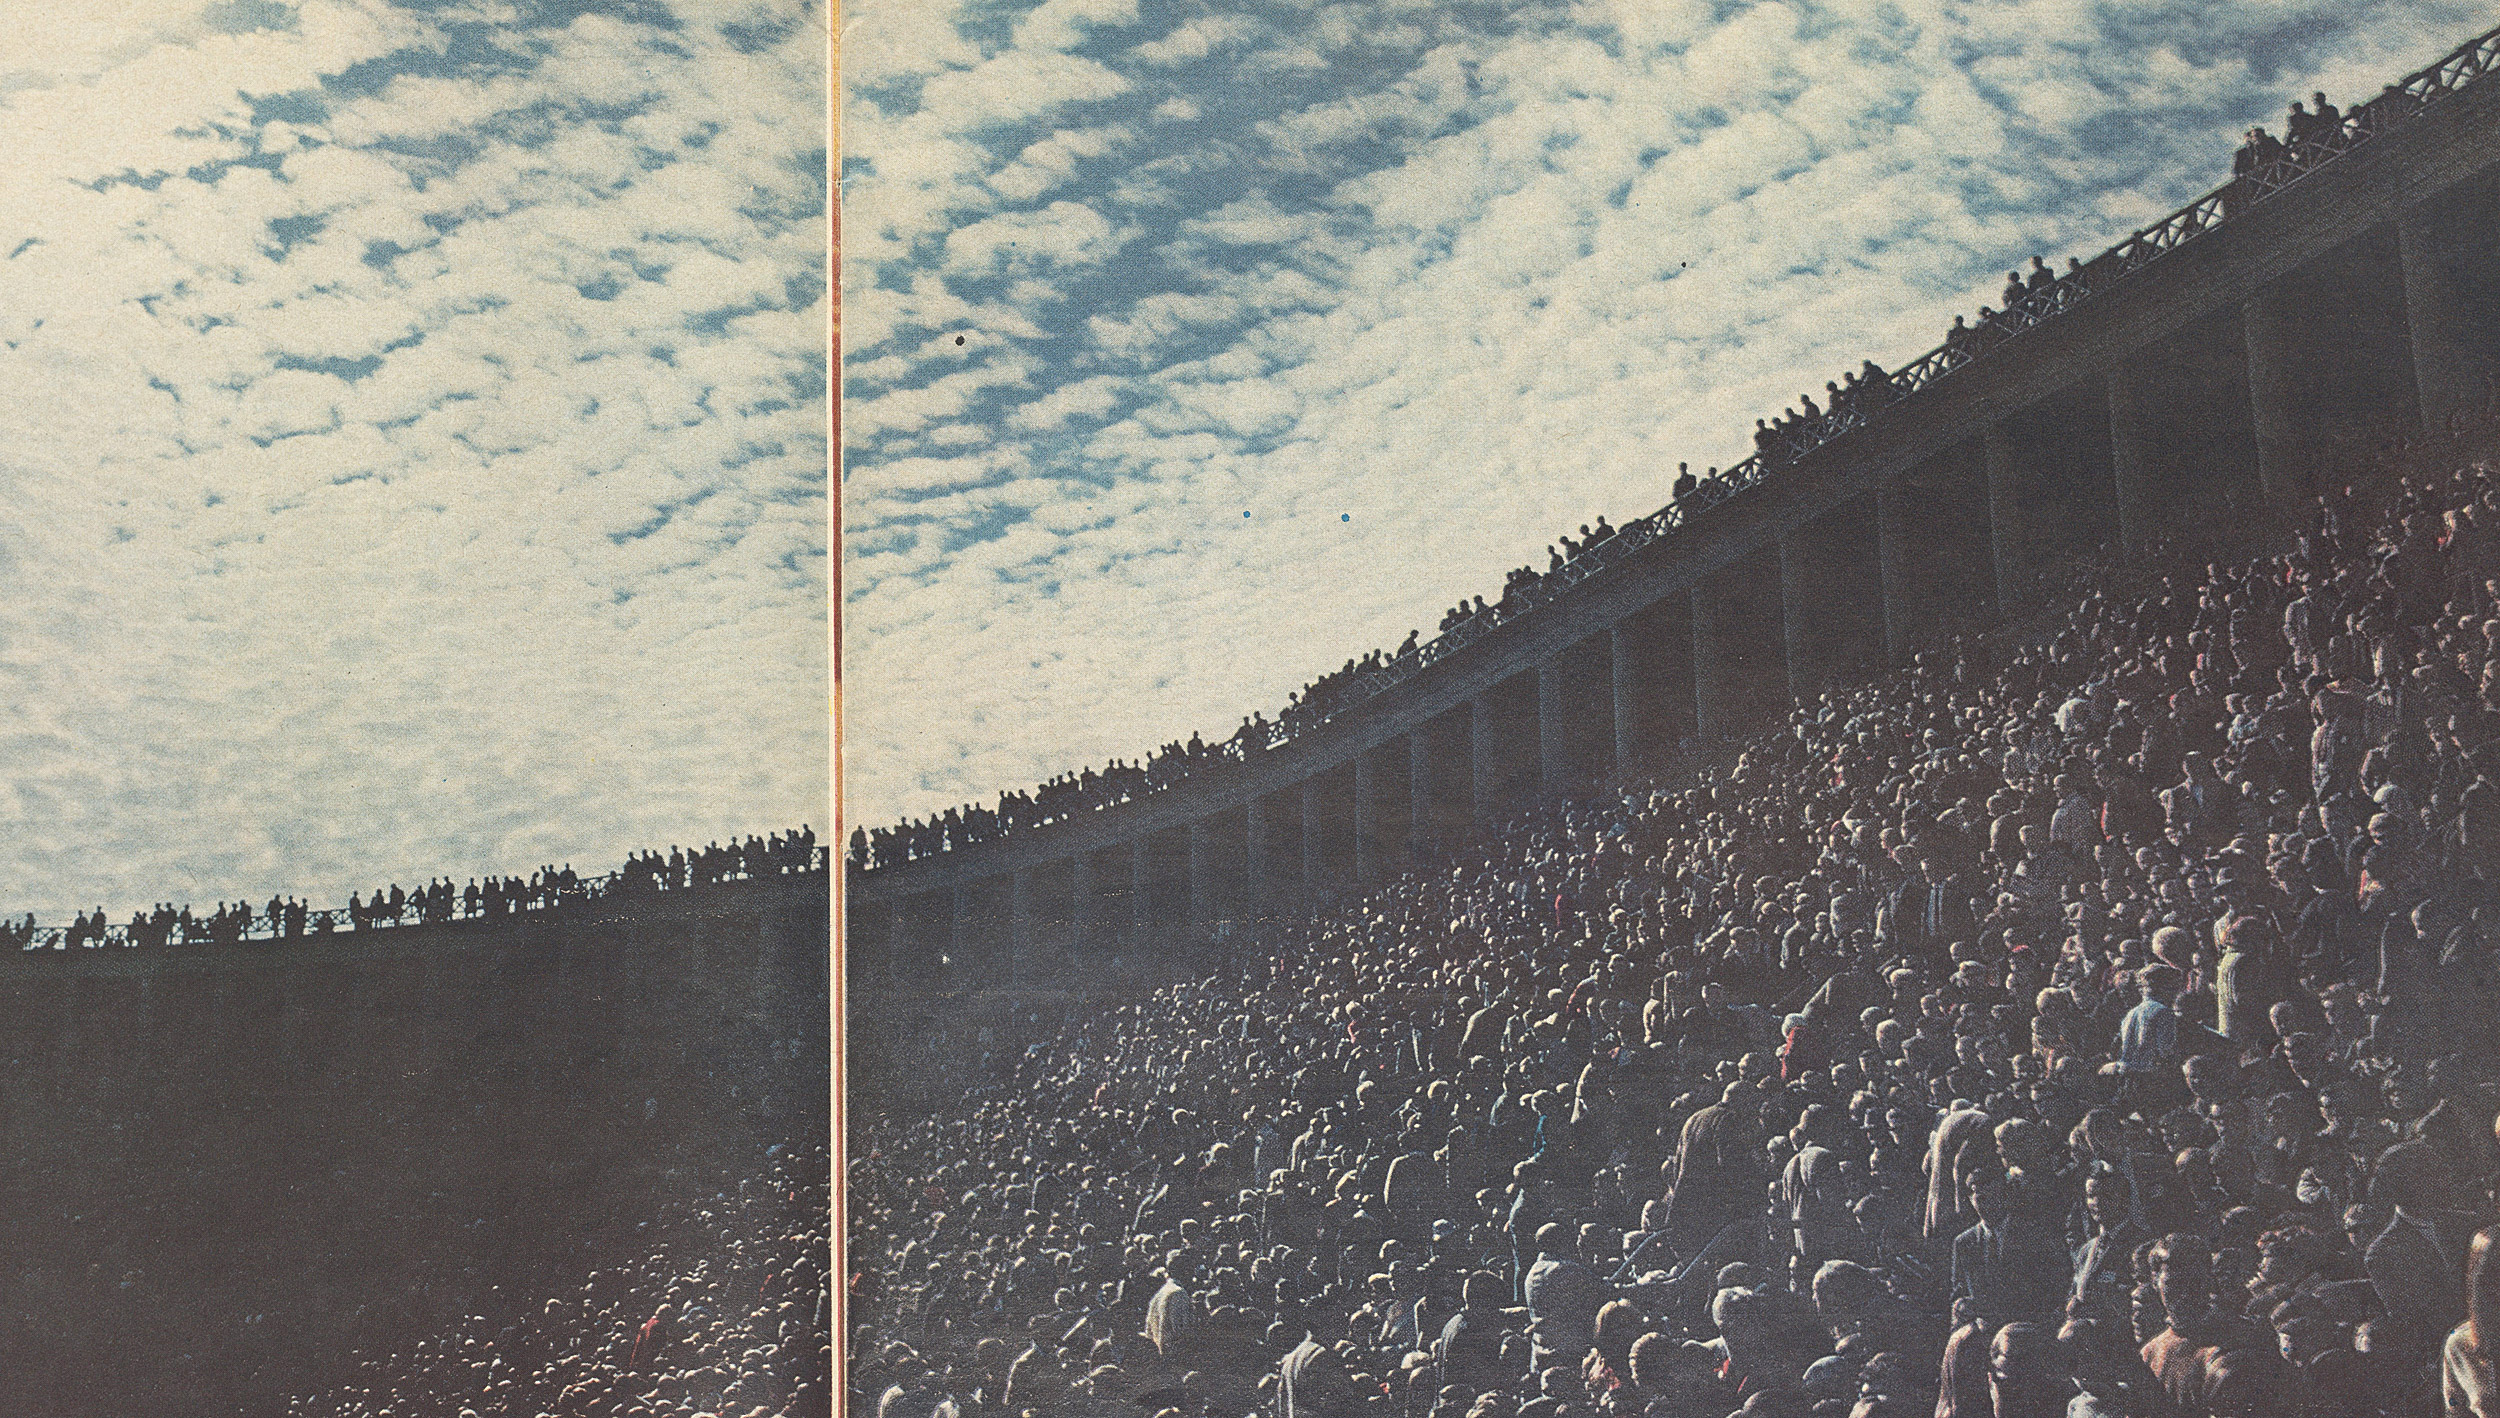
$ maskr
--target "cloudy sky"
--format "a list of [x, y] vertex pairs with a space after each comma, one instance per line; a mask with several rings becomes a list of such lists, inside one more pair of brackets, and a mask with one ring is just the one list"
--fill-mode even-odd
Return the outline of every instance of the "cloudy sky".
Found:
[[1678, 459], [1725, 465], [1744, 454], [1751, 421], [1869, 356], [1897, 367], [2032, 253], [2087, 255], [2227, 177], [2235, 134], [2318, 86], [2350, 104], [2478, 31], [2488, 16], [2450, 0], [2283, 0], [2279, 3], [1567, 0], [1311, 0], [861, 0], [843, 19], [845, 755], [853, 820], [893, 821], [1204, 729], [1212, 738], [1343, 659], [1421, 627], [1601, 511], [1618, 521], [1659, 506]]
[[73, 909], [299, 893], [327, 905], [381, 882], [572, 863], [604, 870], [629, 848], [826, 821], [826, 21], [807, 3], [347, 3], [247, 0], [107, 7], [9, 2], [0, 98], [0, 605], [0, 910], [60, 921]]

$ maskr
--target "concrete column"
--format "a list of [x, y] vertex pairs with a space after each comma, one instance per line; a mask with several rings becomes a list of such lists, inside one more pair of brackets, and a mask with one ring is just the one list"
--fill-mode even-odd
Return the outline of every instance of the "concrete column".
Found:
[[1558, 659], [1550, 659], [1536, 668], [1539, 788], [1547, 797], [1559, 795], [1569, 788], [1572, 776], [1568, 719], [1570, 690], [1563, 667]]
[[1810, 697], [1818, 687], [1826, 669], [1816, 651], [1814, 621], [1819, 609], [1813, 551], [1794, 531], [1783, 532], [1777, 537], [1782, 620], [1782, 636], [1788, 692], [1792, 704]]
[[1380, 836], [1379, 776], [1370, 751], [1355, 755], [1353, 816], [1356, 883], [1367, 887], [1381, 880], [1384, 851]]
[[1316, 778], [1300, 784], [1301, 848], [1300, 882], [1303, 899], [1306, 903], [1316, 901], [1325, 883], [1324, 852], [1324, 805], [1322, 791]]
[[1628, 777], [1640, 768], [1640, 746], [1650, 725], [1643, 701], [1640, 672], [1646, 661], [1645, 649], [1625, 625], [1618, 623], [1608, 631], [1611, 680], [1613, 761], [1617, 774]]
[[1267, 855], [1269, 830], [1265, 798], [1252, 797], [1245, 805], [1244, 886], [1242, 897], [1245, 916], [1253, 920], [1262, 918], [1269, 905], [1269, 865]]
[[1087, 956], [1092, 945], [1096, 911], [1096, 888], [1093, 855], [1085, 852], [1073, 858], [1070, 865], [1070, 928], [1068, 954], [1081, 960]]
[[1725, 591], [1706, 580], [1692, 587], [1691, 627], [1694, 664], [1693, 680], [1698, 737], [1708, 745], [1737, 729], [1733, 710], [1738, 672], [1725, 649], [1725, 622], [1729, 617]]
[[1152, 883], [1152, 859], [1150, 839], [1142, 838], [1130, 842], [1130, 920], [1129, 943], [1132, 950], [1141, 954], [1149, 948], [1153, 922]]
[[970, 884], [959, 884], [952, 888], [950, 896], [949, 955], [954, 969], [961, 970], [970, 965], [974, 930], [973, 923], [974, 905]]
[[1442, 819], [1438, 805], [1438, 766], [1434, 761], [1432, 724], [1428, 722], [1418, 726], [1407, 738], [1408, 763], [1409, 817], [1414, 838], [1424, 847], [1436, 851], [1447, 845], [1442, 840]]
[[1212, 876], [1210, 825], [1204, 818], [1191, 820], [1186, 827], [1188, 921], [1193, 931], [1204, 929], [1215, 917]]
[[1606, 686], [1592, 690], [1609, 700], [1611, 744], [1596, 744], [1590, 757], [1602, 757], [1609, 748], [1617, 774], [1630, 778], [1653, 770], [1670, 760], [1679, 743], [1693, 736], [1691, 669], [1694, 659], [1690, 611], [1692, 596], [1685, 590], [1627, 614], [1610, 629], [1605, 644], [1608, 661]]
[[2426, 431], [2441, 431], [2452, 414], [2480, 406], [2485, 397], [2483, 361], [2468, 338], [2461, 295], [2443, 260], [2440, 228], [2427, 208], [2417, 208], [2400, 216], [2396, 225], [2407, 320], [2421, 419]]
[[2300, 352], [2292, 331], [2294, 314], [2279, 288], [2257, 292], [2243, 307], [2244, 344], [2261, 495], [2270, 518], [2294, 514], [2308, 496], [2307, 441], [2302, 435], [2299, 397], [2296, 382]]
[[1480, 694], [1470, 702], [1470, 797], [1472, 822], [1480, 828], [1498, 815], [1497, 789], [1501, 764], [1503, 760], [1496, 713], [1488, 697]]
[[1908, 562], [1911, 554], [1905, 502], [1912, 492], [1896, 480], [1879, 489], [1876, 496], [1878, 551], [1885, 652], [1888, 663], [1907, 663], [1917, 639], [1916, 616], [1909, 602], [1911, 591]]
[[2028, 582], [2021, 502], [2021, 472], [2007, 427], [2002, 421], [1989, 425], [1983, 438], [1992, 563], [1998, 618], [2011, 619], [2025, 602]]
[[2141, 557], [2150, 525], [2147, 501], [2150, 485], [2149, 462], [2150, 448], [2146, 433], [2141, 387], [2134, 371], [2123, 366], [2110, 372], [2105, 382], [2111, 433], [2113, 492], [2122, 553], [2130, 561]]
[[1024, 978], [1035, 960], [1036, 928], [1032, 869], [1015, 870], [1010, 879], [1010, 921], [1009, 944], [1012, 974], [1017, 978]]

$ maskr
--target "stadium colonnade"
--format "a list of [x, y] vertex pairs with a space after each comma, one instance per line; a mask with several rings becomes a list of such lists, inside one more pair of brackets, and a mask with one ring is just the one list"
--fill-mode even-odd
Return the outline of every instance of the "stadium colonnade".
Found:
[[1881, 418], [1763, 471], [1580, 582], [1306, 732], [1162, 792], [963, 849], [848, 874], [845, 951], [851, 989], [889, 1002], [873, 1019], [853, 1018], [852, 1064], [871, 1080], [889, 1052], [875, 1024], [911, 1029], [915, 1001], [997, 987], [1072, 990], [1217, 960], [1235, 924], [1319, 906], [1396, 875], [1537, 799], [1671, 764], [1679, 754], [1751, 731], [1826, 684], [1903, 659], [1939, 635], [2019, 621], [2050, 567], [2224, 529], [2256, 533], [2298, 521], [2338, 453], [2399, 431], [2372, 418], [2439, 430], [2488, 401], [2500, 312], [2500, 83], [2485, 80], [2495, 46], [2489, 35], [2388, 93], [2419, 108], [2372, 140], [2315, 163], [2251, 204], [2222, 189], [2112, 248], [2122, 274], [1921, 383]]

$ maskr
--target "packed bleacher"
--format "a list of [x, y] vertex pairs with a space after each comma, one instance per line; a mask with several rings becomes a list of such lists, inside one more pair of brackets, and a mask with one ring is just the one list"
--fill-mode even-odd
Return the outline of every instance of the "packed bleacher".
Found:
[[291, 896], [274, 896], [258, 911], [248, 901], [222, 902], [206, 913], [164, 901], [116, 925], [101, 907], [77, 913], [67, 926], [40, 927], [30, 913], [22, 922], [0, 921], [0, 947], [24, 950], [217, 944], [496, 918], [622, 896], [709, 888], [731, 882], [777, 880], [825, 871], [811, 825], [797, 829], [694, 847], [636, 851], [614, 872], [595, 876], [576, 873], [569, 863], [544, 865], [527, 876], [472, 877], [464, 888], [445, 876], [408, 890], [396, 883], [369, 893], [352, 892], [345, 908], [317, 909]]
[[2291, 547], [2241, 560], [2097, 576], [2026, 636], [1945, 644], [1884, 681], [1829, 691], [1732, 756], [1612, 797], [1538, 808], [1485, 845], [1272, 935], [1251, 974], [1193, 980], [1075, 1014], [1052, 1035], [977, 1064], [960, 1107], [860, 1121], [848, 1162], [849, 1408], [887, 1418], [1084, 1414], [1556, 1418], [1585, 1414], [2001, 1417], [2500, 1413], [2500, 1266], [2487, 1264], [2500, 1220], [2500, 1049], [2500, 471], [2483, 463], [2369, 480], [2319, 500]]
[[700, 1413], [719, 1418], [823, 1418], [831, 1412], [830, 1293], [826, 1280], [830, 1163], [824, 1148], [776, 1146], [752, 1175], [698, 1199], [669, 1205], [629, 1230], [605, 1237], [598, 1254], [585, 1254], [579, 1287], [534, 1297], [508, 1320], [479, 1315], [396, 1352], [358, 1356], [347, 1383], [289, 1403], [290, 1418], [532, 1418], [641, 1418]]
[[[1981, 305], [1975, 323], [1956, 313], [1939, 346], [1896, 373], [1870, 359], [1825, 384], [1822, 403], [1809, 392], [1771, 418], [1754, 420], [1752, 458], [1723, 474], [1715, 465], [1699, 477], [1679, 463], [1667, 508], [1638, 523], [1647, 534], [1676, 529], [1813, 451], [1875, 421], [1912, 392], [2112, 288], [2165, 251], [2208, 230], [2423, 110], [2426, 103], [2482, 78], [2497, 31], [2345, 112], [2319, 92], [2291, 104], [2281, 139], [2253, 125], [2232, 156], [2230, 180], [2213, 193], [2085, 262], [2070, 256], [2062, 273], [2034, 254], [2027, 270], [2008, 272], [2000, 308]], [[1436, 643], [1424, 646], [1412, 630], [1396, 651], [1372, 650], [1295, 691], [1274, 722], [1257, 713], [1221, 743], [1168, 742], [1142, 761], [1060, 774], [1033, 790], [1002, 790], [995, 808], [976, 803], [883, 827], [855, 829], [846, 850], [853, 866], [869, 870], [975, 845], [1159, 792], [1211, 767], [1244, 761], [1326, 721], [1431, 661], [1439, 649], [1541, 606], [1561, 587], [1605, 569], [1606, 553], [1627, 541], [1602, 517], [1547, 546], [1548, 566], [1512, 568], [1499, 601], [1463, 600], [1442, 615]]]

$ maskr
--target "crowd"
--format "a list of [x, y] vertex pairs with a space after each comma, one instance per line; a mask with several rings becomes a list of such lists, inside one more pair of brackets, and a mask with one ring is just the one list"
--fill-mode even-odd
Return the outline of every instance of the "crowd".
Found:
[[863, 1121], [849, 1161], [849, 1406], [885, 1418], [990, 1414], [1456, 1418], [1712, 1414], [2068, 1418], [2499, 1413], [2499, 1058], [2488, 1033], [2500, 977], [2500, 475], [2481, 465], [2329, 497], [2283, 554], [2097, 586], [2020, 644], [1952, 643], [1883, 682], [1829, 691], [1733, 757], [1613, 798], [1537, 809], [1487, 845], [1276, 933], [1252, 976], [1199, 979], [1074, 1014], [1055, 1036], [986, 1061], [957, 1109]]
[[587, 1257], [580, 1286], [522, 1309], [507, 1321], [477, 1316], [397, 1353], [358, 1356], [349, 1382], [289, 1404], [292, 1418], [474, 1418], [478, 1417], [649, 1418], [700, 1413], [721, 1418], [824, 1418], [832, 1412], [827, 1271], [830, 1163], [824, 1147], [775, 1147], [758, 1173], [697, 1202], [672, 1205], [603, 1244], [605, 1254]]
[[[691, 850], [672, 846], [665, 856], [653, 850], [631, 854], [618, 874], [620, 888], [630, 891], [661, 891], [698, 889], [738, 880], [759, 880], [802, 874], [818, 869], [812, 825], [794, 831], [732, 840], [726, 846], [717, 841]], [[473, 884], [462, 900], [467, 914], [479, 914], [478, 890]], [[559, 892], [573, 887], [569, 865], [560, 874]], [[512, 882], [509, 888], [518, 889], [523, 883]]]
[[[2348, 132], [2348, 121], [2342, 112], [2328, 101], [2323, 91], [2312, 94], [2313, 108], [2305, 110], [2301, 102], [2292, 101], [2286, 121], [2284, 139], [2278, 139], [2258, 125], [2247, 130], [2233, 158], [2231, 186], [2225, 200], [2234, 205], [2253, 195], [2257, 184], [2286, 165], [2294, 171], [2313, 164], [2341, 149]], [[2384, 107], [2410, 104], [2411, 96], [2392, 86], [2376, 105]]]
[[68, 926], [48, 931], [37, 926], [31, 913], [22, 923], [0, 922], [0, 948], [34, 949], [234, 943], [247, 938], [288, 939], [331, 933], [506, 916], [624, 892], [698, 889], [732, 881], [782, 878], [822, 870], [811, 825], [687, 850], [637, 851], [614, 873], [604, 878], [579, 876], [570, 865], [544, 865], [526, 877], [490, 875], [461, 887], [448, 878], [436, 878], [411, 891], [395, 883], [370, 893], [352, 892], [345, 908], [319, 911], [291, 896], [274, 896], [257, 913], [248, 901], [221, 903], [211, 912], [196, 915], [190, 906], [160, 903], [114, 928], [102, 907], [78, 913]]

